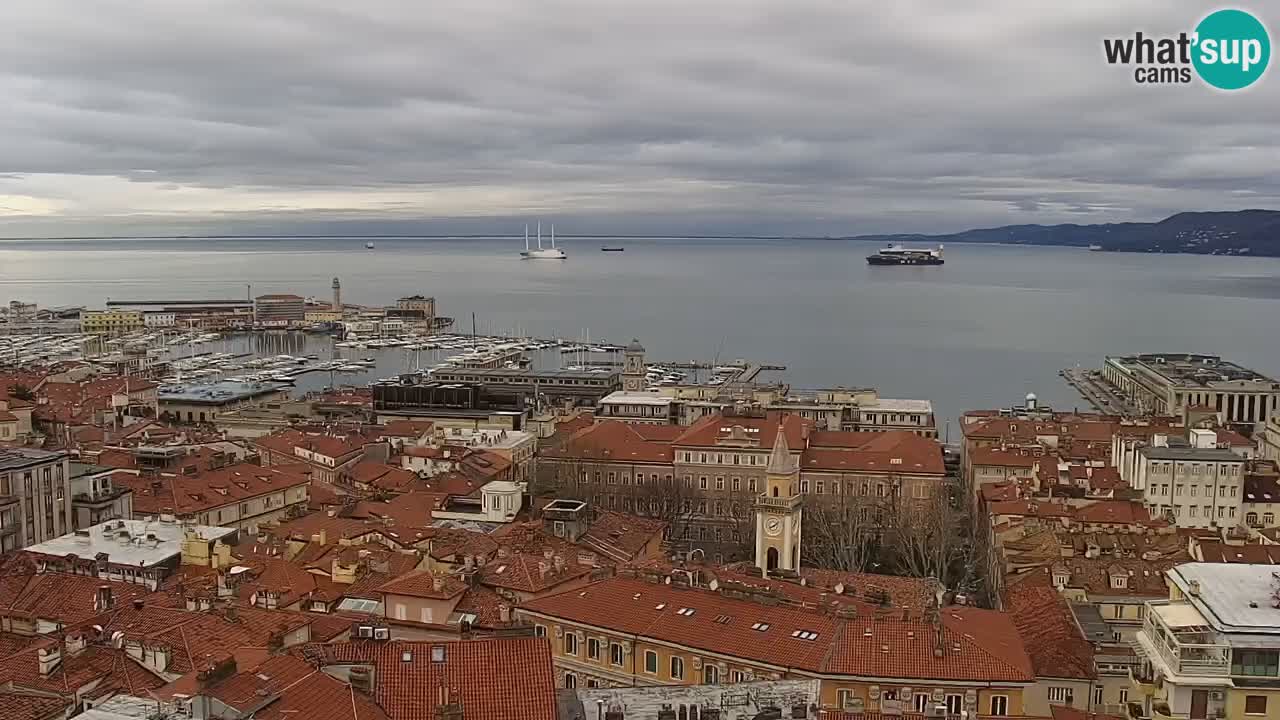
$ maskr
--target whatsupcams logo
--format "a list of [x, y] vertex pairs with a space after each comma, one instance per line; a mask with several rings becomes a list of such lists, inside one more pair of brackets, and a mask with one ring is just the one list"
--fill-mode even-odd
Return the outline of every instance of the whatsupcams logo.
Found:
[[1150, 37], [1139, 31], [1133, 37], [1104, 39], [1103, 44], [1107, 62], [1112, 65], [1135, 66], [1133, 73], [1134, 81], [1141, 84], [1191, 84], [1194, 75], [1210, 86], [1223, 90], [1236, 90], [1248, 87], [1258, 81], [1266, 70], [1270, 56], [1270, 40], [1265, 26], [1249, 12], [1233, 9], [1224, 9], [1213, 12], [1202, 19], [1191, 33], [1184, 32], [1174, 37]]

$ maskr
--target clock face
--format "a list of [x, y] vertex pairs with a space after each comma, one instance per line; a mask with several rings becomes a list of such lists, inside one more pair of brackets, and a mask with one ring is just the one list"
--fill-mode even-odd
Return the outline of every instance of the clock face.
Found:
[[766, 532], [770, 535], [777, 535], [781, 532], [782, 526], [781, 519], [774, 517], [766, 519], [764, 526]]

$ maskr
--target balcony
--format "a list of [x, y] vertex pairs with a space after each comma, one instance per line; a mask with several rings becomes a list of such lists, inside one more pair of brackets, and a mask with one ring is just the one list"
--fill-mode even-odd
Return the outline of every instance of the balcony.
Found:
[[1230, 645], [1213, 642], [1216, 637], [1214, 632], [1190, 603], [1164, 601], [1149, 603], [1142, 631], [1138, 634], [1135, 649], [1157, 668], [1161, 667], [1175, 682], [1180, 677], [1212, 678], [1221, 677], [1225, 685], [1231, 669]]
[[759, 508], [774, 509], [789, 511], [799, 508], [802, 503], [802, 498], [798, 495], [794, 495], [789, 497], [775, 497], [761, 496], [756, 499], [756, 506]]

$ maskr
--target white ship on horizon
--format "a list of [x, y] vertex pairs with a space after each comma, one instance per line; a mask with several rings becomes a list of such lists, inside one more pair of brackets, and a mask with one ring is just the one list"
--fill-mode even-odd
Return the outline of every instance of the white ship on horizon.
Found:
[[540, 221], [537, 226], [537, 249], [531, 248], [527, 223], [525, 229], [525, 251], [521, 253], [522, 258], [527, 259], [567, 259], [567, 255], [559, 248], [555, 247], [554, 225], [551, 226], [550, 247], [544, 247], [542, 241]]

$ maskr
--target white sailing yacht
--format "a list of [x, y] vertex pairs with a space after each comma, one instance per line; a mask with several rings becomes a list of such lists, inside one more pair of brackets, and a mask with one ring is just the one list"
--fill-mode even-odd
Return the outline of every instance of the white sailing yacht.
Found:
[[522, 258], [527, 259], [567, 259], [567, 255], [559, 248], [555, 247], [554, 232], [554, 224], [551, 229], [550, 247], [544, 248], [542, 242], [540, 221], [537, 226], [537, 248], [533, 250], [530, 246], [530, 241], [527, 223], [525, 227], [525, 251], [521, 253]]

